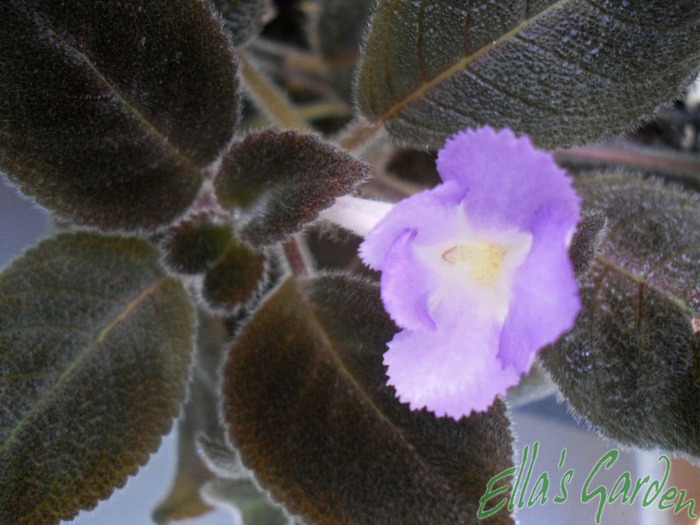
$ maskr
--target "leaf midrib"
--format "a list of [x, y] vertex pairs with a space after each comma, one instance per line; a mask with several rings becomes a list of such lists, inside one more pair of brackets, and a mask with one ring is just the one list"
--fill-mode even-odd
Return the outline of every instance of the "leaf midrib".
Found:
[[524, 19], [514, 28], [497, 39], [468, 55], [464, 56], [452, 66], [431, 80], [420, 85], [418, 89], [414, 90], [402, 99], [392, 105], [383, 113], [377, 119], [384, 121], [396, 116], [404, 107], [416, 100], [420, 99], [429, 91], [455, 74], [465, 69], [468, 65], [482, 56], [497, 46], [513, 37], [527, 27], [537, 22], [552, 11], [572, 0], [558, 0], [548, 7], [529, 18]]
[[103, 73], [98, 68], [88, 55], [78, 50], [58, 34], [43, 18], [39, 18], [44, 27], [61, 45], [67, 51], [79, 57], [94, 74], [98, 81], [103, 84], [114, 97], [121, 106], [146, 128], [150, 135], [154, 137], [161, 145], [184, 165], [187, 169], [195, 172], [201, 176], [203, 175], [200, 169], [175, 145], [146, 118], [137, 107], [130, 103], [117, 87], [111, 83]]
[[377, 416], [382, 423], [386, 424], [405, 446], [406, 450], [411, 452], [416, 462], [422, 469], [422, 470], [431, 474], [431, 480], [440, 483], [445, 491], [452, 493], [452, 487], [442, 474], [437, 474], [433, 465], [426, 463], [424, 459], [418, 452], [415, 446], [407, 439], [403, 430], [395, 425], [379, 408], [361, 385], [350, 372], [346, 366], [342, 358], [335, 349], [335, 346], [327, 336], [323, 324], [316, 314], [316, 310], [306, 298], [306, 294], [301, 292], [303, 299], [302, 301], [309, 313], [310, 322], [314, 331], [322, 340], [323, 346], [328, 352], [336, 366], [336, 368], [342, 377], [346, 378], [352, 387], [368, 405]]
[[683, 299], [672, 294], [667, 290], [660, 287], [649, 280], [649, 275], [642, 275], [627, 269], [608, 258], [599, 254], [594, 257], [600, 264], [617, 272], [639, 285], [643, 285], [671, 302], [679, 308], [684, 314], [688, 315], [691, 319], [697, 315], [693, 308]]
[[149, 297], [170, 280], [166, 275], [150, 286], [127, 304], [121, 312], [97, 334], [94, 341], [88, 346], [78, 355], [70, 366], [60, 374], [56, 381], [42, 396], [32, 407], [22, 419], [16, 424], [12, 432], [0, 447], [0, 453], [6, 450], [11, 444], [17, 436], [20, 431], [29, 421], [48, 401], [52, 396], [65, 382], [72, 373], [89, 355], [98, 346], [105, 340], [112, 330], [127, 318], [145, 299]]

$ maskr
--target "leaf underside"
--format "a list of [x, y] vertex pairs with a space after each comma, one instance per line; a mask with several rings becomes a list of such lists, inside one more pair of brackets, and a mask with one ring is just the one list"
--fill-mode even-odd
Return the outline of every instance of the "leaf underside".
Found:
[[567, 147], [625, 131], [651, 116], [656, 106], [672, 101], [697, 73], [700, 66], [700, 5], [696, 0], [625, 2], [614, 0], [525, 0], [473, 1], [380, 0], [366, 41], [356, 83], [357, 103], [362, 113], [372, 121], [384, 121], [389, 132], [401, 141], [419, 147], [441, 147], [446, 137], [461, 129], [487, 124], [497, 128], [506, 126], [531, 136], [536, 145], [548, 148]]
[[573, 332], [541, 353], [543, 363], [573, 408], [606, 436], [626, 444], [648, 449], [657, 448], [700, 457], [700, 335], [697, 328], [700, 317], [700, 199], [675, 186], [624, 174], [580, 175], [575, 186], [584, 197], [586, 208], [602, 211], [607, 217], [607, 233], [581, 282], [583, 308]]
[[[459, 420], [439, 418], [424, 410], [412, 411], [396, 399], [393, 388], [387, 388], [382, 358], [386, 343], [397, 330], [383, 309], [377, 286], [348, 277], [336, 275], [300, 281], [290, 277], [272, 294], [240, 332], [223, 368], [224, 416], [232, 443], [239, 449], [242, 460], [274, 498], [303, 519], [316, 524], [477, 524], [477, 507], [489, 479], [512, 465], [512, 440], [503, 402], [498, 401], [490, 411]], [[501, 511], [482, 523], [513, 523], [506, 511]]]
[[197, 194], [206, 168], [231, 141], [238, 115], [236, 68], [229, 42], [206, 2], [197, 0], [165, 1], [96, 2], [84, 0], [66, 2], [5, 0], [0, 8], [0, 168], [20, 189], [51, 210], [77, 222], [112, 229], [153, 228], [167, 223], [183, 212]]
[[82, 233], [60, 236], [43, 242], [15, 261], [0, 277], [0, 523], [16, 524], [57, 523], [59, 519], [69, 519], [80, 510], [94, 507], [99, 500], [107, 497], [144, 463], [170, 427], [184, 395], [188, 374], [194, 323], [190, 301], [180, 283], [164, 275], [159, 265], [159, 252], [150, 244], [135, 238], [121, 238]]

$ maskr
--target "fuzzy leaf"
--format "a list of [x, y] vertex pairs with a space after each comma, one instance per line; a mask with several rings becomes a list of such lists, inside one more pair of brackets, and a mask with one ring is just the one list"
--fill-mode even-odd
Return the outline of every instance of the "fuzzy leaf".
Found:
[[446, 137], [463, 128], [489, 124], [494, 127], [508, 127], [531, 136], [537, 145], [551, 149], [594, 140], [627, 130], [650, 116], [658, 105], [672, 101], [697, 73], [700, 66], [700, 4], [695, 0], [621, 2], [617, 0], [477, 0], [469, 3], [462, 0], [380, 0], [363, 52], [356, 87], [359, 110], [372, 121], [384, 121], [389, 132], [402, 141], [421, 147], [441, 147]]
[[344, 99], [350, 101], [352, 97], [352, 80], [359, 51], [360, 42], [370, 17], [374, 0], [355, 0], [351, 2], [344, 0], [321, 0], [314, 21], [315, 36], [313, 40], [317, 43], [319, 52], [328, 69], [327, 75], [333, 86]]
[[46, 0], [4, 0], [0, 8], [0, 168], [23, 191], [48, 208], [74, 221], [107, 229], [153, 228], [170, 222], [191, 204], [205, 176], [204, 168], [213, 162], [232, 138], [238, 110], [236, 68], [227, 38], [204, 0], [162, 1], [98, 2], [83, 0], [53, 2]]
[[234, 208], [235, 224], [242, 239], [254, 245], [267, 245], [282, 240], [316, 218], [319, 211], [331, 205], [336, 197], [347, 193], [368, 175], [368, 166], [348, 154], [320, 141], [316, 136], [300, 134], [292, 131], [278, 132], [270, 131], [249, 135], [242, 142], [235, 144], [225, 157], [219, 174], [215, 182], [218, 198], [225, 207]]
[[264, 24], [264, 19], [265, 15], [271, 7], [270, 0], [213, 0], [214, 6], [221, 14], [231, 35], [234, 45], [238, 47], [243, 45], [260, 33]]
[[80, 509], [90, 509], [127, 480], [158, 446], [178, 412], [187, 381], [194, 324], [190, 300], [180, 283], [164, 275], [159, 265], [159, 252], [144, 240], [81, 233], [60, 236], [37, 245], [0, 274], [0, 490], [0, 523], [24, 524], [53, 523], [73, 517]]
[[208, 305], [214, 310], [229, 311], [236, 309], [253, 299], [263, 290], [267, 282], [267, 258], [265, 254], [253, 250], [241, 243], [231, 239], [228, 249], [207, 271], [202, 284], [202, 294]]
[[161, 244], [165, 252], [164, 262], [168, 268], [177, 273], [190, 274], [204, 273], [220, 256], [224, 254], [233, 241], [233, 227], [231, 223], [209, 214], [197, 214], [175, 225], [168, 233]]
[[576, 183], [588, 209], [601, 210], [607, 217], [607, 232], [587, 272], [580, 278], [583, 307], [574, 331], [541, 353], [543, 363], [574, 409], [607, 436], [626, 444], [646, 448], [658, 448], [700, 456], [700, 335], [697, 322], [700, 317], [700, 198], [677, 187], [625, 174], [580, 175]]
[[[229, 426], [229, 438], [239, 450], [244, 464], [253, 470], [261, 484], [291, 512], [312, 523], [355, 524], [476, 524], [479, 501], [491, 477], [512, 466], [512, 440], [503, 402], [497, 401], [491, 410], [456, 422], [449, 418], [438, 418], [426, 411], [413, 411], [396, 399], [394, 389], [387, 387], [381, 355], [396, 329], [384, 311], [377, 286], [337, 274], [301, 281], [289, 277], [263, 304], [238, 335], [223, 369], [224, 418]], [[508, 513], [502, 510], [482, 523], [512, 523]]]

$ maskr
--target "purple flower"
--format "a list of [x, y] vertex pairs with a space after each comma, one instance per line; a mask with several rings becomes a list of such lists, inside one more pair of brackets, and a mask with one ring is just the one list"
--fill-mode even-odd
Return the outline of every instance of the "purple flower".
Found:
[[439, 415], [458, 417], [487, 409], [509, 386], [518, 384], [521, 374], [529, 370], [537, 351], [571, 328], [580, 308], [578, 291], [567, 249], [579, 218], [580, 200], [565, 172], [555, 164], [550, 154], [534, 149], [527, 137], [517, 138], [510, 130], [495, 131], [486, 127], [458, 133], [449, 139], [438, 154], [437, 167], [444, 183], [399, 202], [367, 235], [359, 250], [363, 259], [371, 268], [381, 271], [381, 293], [385, 307], [402, 331], [396, 334], [384, 356], [389, 380], [401, 398], [415, 409], [425, 407]]

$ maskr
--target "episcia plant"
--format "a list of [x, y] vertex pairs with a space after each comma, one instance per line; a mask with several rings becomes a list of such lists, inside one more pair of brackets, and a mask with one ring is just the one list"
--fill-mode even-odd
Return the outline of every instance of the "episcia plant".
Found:
[[[697, 97], [676, 103], [700, 71], [700, 4], [695, 0], [596, 1], [318, 0], [303, 3], [309, 18], [290, 26], [289, 3], [254, 0], [3, 0], [0, 4], [0, 168], [5, 178], [55, 217], [56, 234], [26, 251], [0, 273], [0, 523], [55, 523], [96, 505], [146, 462], [179, 414], [180, 462], [173, 490], [153, 514], [158, 522], [199, 515], [218, 501], [237, 501], [246, 523], [427, 524], [514, 523], [507, 506], [481, 520], [477, 511], [490, 479], [513, 466], [513, 443], [505, 399], [534, 367], [545, 371], [578, 416], [621, 444], [700, 458], [700, 219]], [[507, 497], [510, 479], [492, 488]]]

